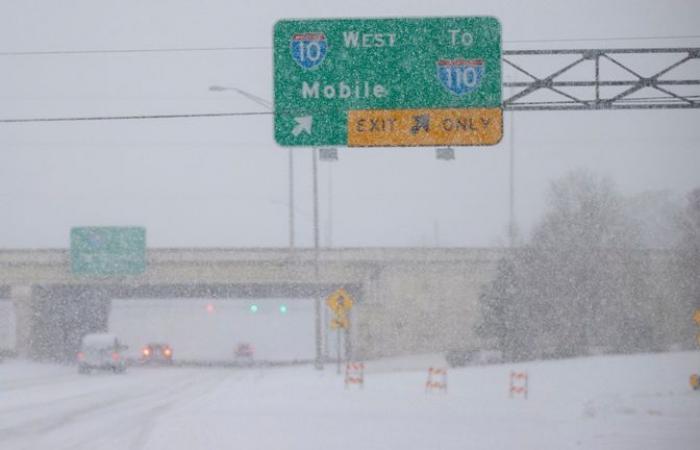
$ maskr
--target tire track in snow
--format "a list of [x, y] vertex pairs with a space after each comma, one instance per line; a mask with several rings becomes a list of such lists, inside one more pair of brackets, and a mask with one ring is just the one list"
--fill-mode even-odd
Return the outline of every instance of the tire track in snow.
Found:
[[[68, 409], [63, 409], [40, 418], [33, 416], [17, 425], [0, 429], [0, 447], [16, 448], [22, 443], [29, 444], [29, 448], [74, 449], [96, 449], [95, 442], [120, 442], [124, 444], [113, 448], [142, 448], [146, 443], [158, 417], [170, 411], [175, 405], [196, 399], [211, 392], [215, 387], [230, 376], [230, 372], [195, 373], [178, 371], [175, 377], [154, 377], [148, 380], [137, 379], [136, 382], [145, 381], [138, 393], [124, 393], [123, 390], [133, 388], [132, 382], [122, 387], [121, 392], [101, 398], [86, 405], [82, 400], [86, 395], [74, 396], [78, 404], [72, 403]], [[64, 438], [68, 430], [70, 438]]]
[[[18, 444], [24, 440], [33, 441], [47, 439], [51, 448], [56, 448], [60, 440], [48, 439], [52, 435], [67, 429], [77, 428], [73, 436], [79, 436], [90, 429], [85, 424], [96, 425], [97, 433], [90, 433], [93, 437], [101, 438], [114, 432], [115, 424], [122, 424], [117, 427], [116, 433], [122, 435], [130, 428], [137, 428], [155, 413], [161, 413], [167, 410], [168, 405], [187, 398], [186, 394], [197, 386], [197, 376], [194, 380], [190, 373], [179, 374], [175, 381], [171, 381], [171, 376], [164, 380], [160, 376], [143, 384], [138, 392], [131, 393], [127, 390], [134, 387], [132, 383], [122, 386], [121, 392], [98, 398], [86, 404], [81, 401], [71, 403], [68, 409], [64, 408], [39, 418], [32, 414], [17, 425], [0, 429], [0, 447], [13, 443]], [[99, 395], [105, 391], [88, 395], [91, 397]], [[30, 448], [43, 447], [30, 444]], [[17, 448], [13, 444], [8, 448]], [[125, 430], [124, 425], [129, 425]]]
[[[6, 423], [3, 417], [38, 408], [44, 410], [53, 406], [60, 405], [66, 405], [81, 399], [96, 397], [104, 393], [110, 393], [114, 391], [114, 386], [107, 386], [99, 381], [117, 381], [110, 375], [105, 375], [104, 379], [87, 378], [83, 375], [75, 377], [72, 381], [80, 388], [80, 392], [72, 392], [64, 393], [63, 391], [66, 387], [64, 381], [53, 386], [41, 382], [41, 390], [37, 392], [37, 390], [26, 392], [23, 397], [21, 405], [13, 405], [6, 407], [0, 409], [0, 424]], [[130, 380], [127, 374], [125, 379], [126, 383], [119, 388], [139, 386], [141, 380]], [[53, 398], [40, 400], [35, 399], [41, 396], [49, 396], [53, 394]], [[178, 378], [172, 376], [168, 378]]]

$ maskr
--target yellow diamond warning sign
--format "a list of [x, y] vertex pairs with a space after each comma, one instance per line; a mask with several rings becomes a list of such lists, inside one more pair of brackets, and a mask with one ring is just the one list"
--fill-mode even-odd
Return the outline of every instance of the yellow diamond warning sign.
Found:
[[338, 329], [347, 329], [349, 326], [349, 321], [347, 317], [339, 317], [341, 318], [337, 318], [331, 319], [330, 324], [330, 328], [335, 330]]
[[348, 145], [357, 147], [384, 146], [420, 146], [441, 145], [452, 146], [495, 145], [501, 140], [503, 133], [503, 116], [501, 108], [461, 108], [457, 109], [417, 109], [395, 110], [348, 110]]
[[696, 323], [696, 324], [700, 325], [700, 309], [696, 309], [693, 315], [693, 319]]
[[345, 289], [341, 288], [334, 292], [326, 299], [326, 303], [330, 309], [340, 316], [342, 316], [353, 307], [353, 300], [349, 294]]

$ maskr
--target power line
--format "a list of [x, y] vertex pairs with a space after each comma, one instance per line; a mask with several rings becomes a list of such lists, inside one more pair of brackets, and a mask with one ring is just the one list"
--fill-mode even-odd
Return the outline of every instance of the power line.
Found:
[[[273, 115], [275, 111], [267, 111], [259, 112], [250, 111], [246, 112], [210, 113], [174, 114], [142, 115], [102, 116], [85, 116], [63, 117], [39, 118], [30, 118], [0, 119], [0, 123], [26, 123], [49, 122], [103, 121], [118, 120], [139, 120], [162, 119], [200, 118], [223, 117], [252, 116]], [[631, 103], [647, 101], [676, 101], [680, 103], [682, 101], [666, 96], [657, 96], [653, 97], [643, 97], [618, 100], [621, 103]], [[523, 103], [513, 103], [512, 106], [553, 105], [565, 105], [573, 102], [564, 100], [562, 101], [547, 101]], [[700, 98], [697, 94], [692, 96], [687, 96], [688, 99], [695, 99]]]
[[65, 50], [15, 51], [8, 51], [0, 52], [0, 56], [32, 56], [55, 55], [70, 55], [93, 54], [117, 54], [140, 53], [176, 53], [199, 52], [241, 51], [269, 50], [273, 48], [269, 46], [236, 46], [234, 47], [206, 47], [184, 48], [158, 48], [136, 49], [107, 49], [101, 50], [97, 49]]
[[[84, 116], [68, 117], [34, 118], [0, 119], [0, 123], [25, 123], [48, 122], [102, 121], [123, 120], [175, 119], [192, 118], [228, 117], [245, 116], [252, 116], [273, 115], [274, 111], [254, 112], [251, 111], [247, 112], [215, 113], [175, 114], [145, 115], [103, 116]], [[643, 97], [617, 100], [621, 103], [631, 103], [649, 101], [669, 101], [681, 103], [683, 101], [666, 96], [657, 96], [653, 97]], [[564, 100], [562, 101], [547, 101], [522, 103], [513, 103], [512, 106], [557, 105], [565, 105], [573, 102]], [[700, 98], [698, 95], [694, 95], [685, 97], [691, 99], [696, 99]]]
[[197, 118], [220, 117], [245, 116], [272, 115], [273, 113], [269, 111], [263, 112], [240, 112], [216, 113], [171, 114], [141, 115], [105, 116], [87, 116], [65, 117], [35, 118], [0, 119], [0, 123], [24, 123], [47, 122], [64, 122], [87, 121], [129, 120], [166, 119]]
[[[62, 55], [83, 55], [149, 53], [181, 53], [204, 52], [253, 51], [273, 50], [273, 46], [221, 46], [219, 47], [187, 47], [143, 48], [121, 49], [87, 49], [65, 50], [39, 50], [17, 51], [0, 51], [0, 56], [39, 56]], [[679, 35], [675, 36], [644, 36], [622, 37], [543, 39], [504, 40], [504, 44], [536, 43], [579, 42], [624, 41], [659, 40], [700, 39], [700, 35]]]

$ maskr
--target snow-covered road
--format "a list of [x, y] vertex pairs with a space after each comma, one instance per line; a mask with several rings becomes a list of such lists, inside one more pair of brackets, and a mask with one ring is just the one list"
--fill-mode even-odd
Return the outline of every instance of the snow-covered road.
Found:
[[[124, 375], [107, 374], [77, 375], [75, 368], [9, 361], [0, 364], [0, 449], [171, 449], [480, 449], [696, 449], [700, 447], [700, 393], [689, 390], [688, 373], [700, 369], [700, 352], [591, 358], [512, 365], [467, 368], [449, 371], [449, 394], [425, 394], [424, 388], [430, 357], [367, 363], [366, 388], [345, 390], [333, 367], [319, 373], [309, 366], [265, 369], [201, 368], [132, 368]], [[529, 371], [530, 398], [508, 399], [508, 377], [511, 369]]]
[[15, 376], [2, 375], [2, 396], [0, 400], [0, 448], [9, 449], [22, 448], [35, 449], [104, 448], [142, 448], [155, 427], [157, 419], [177, 405], [186, 407], [187, 403], [213, 392], [217, 386], [232, 375], [222, 371], [204, 370], [133, 370], [125, 375], [99, 374], [88, 376], [78, 376], [72, 368], [46, 368], [33, 365], [21, 364], [8, 368]]

